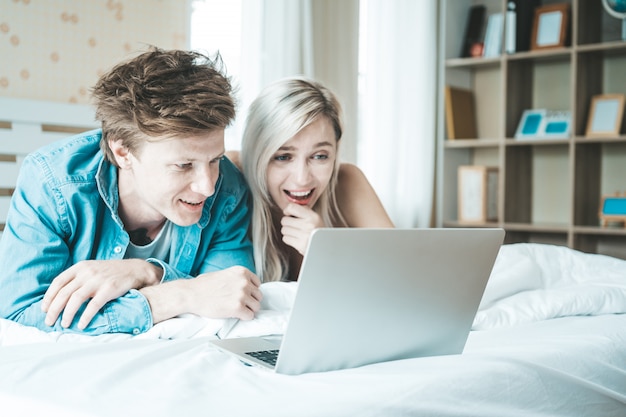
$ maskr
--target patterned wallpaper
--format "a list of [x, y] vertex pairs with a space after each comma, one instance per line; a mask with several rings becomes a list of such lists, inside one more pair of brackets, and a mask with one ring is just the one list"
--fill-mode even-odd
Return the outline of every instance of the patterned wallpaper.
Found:
[[100, 75], [117, 63], [146, 49], [147, 45], [154, 45], [166, 49], [187, 48], [188, 0], [0, 0], [0, 96], [66, 102], [89, 103], [89, 91]]

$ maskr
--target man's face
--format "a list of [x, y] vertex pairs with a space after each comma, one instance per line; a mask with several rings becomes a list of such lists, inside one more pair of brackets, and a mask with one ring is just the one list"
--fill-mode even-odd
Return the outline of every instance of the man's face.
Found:
[[215, 187], [219, 174], [219, 165], [224, 153], [224, 129], [218, 129], [201, 136], [168, 138], [154, 142], [147, 142], [134, 154], [128, 152], [124, 161], [126, 165], [118, 160], [120, 167], [120, 203], [127, 221], [135, 227], [148, 223], [168, 219], [179, 226], [187, 226], [197, 223], [200, 218], [205, 200], [215, 192]]

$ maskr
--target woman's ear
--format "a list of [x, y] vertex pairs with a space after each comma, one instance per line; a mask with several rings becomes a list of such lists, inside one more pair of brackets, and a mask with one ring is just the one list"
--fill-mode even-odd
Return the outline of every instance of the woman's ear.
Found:
[[130, 152], [128, 148], [123, 145], [122, 140], [109, 139], [108, 144], [111, 150], [117, 164], [117, 166], [123, 169], [127, 169], [131, 167]]

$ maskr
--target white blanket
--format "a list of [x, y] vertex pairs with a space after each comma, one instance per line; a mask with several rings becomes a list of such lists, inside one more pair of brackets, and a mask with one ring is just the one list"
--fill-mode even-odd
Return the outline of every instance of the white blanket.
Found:
[[254, 321], [207, 320], [190, 315], [163, 322], [141, 336], [115, 334], [93, 337], [71, 334], [45, 333], [0, 319], [0, 415], [5, 416], [193, 416], [453, 416], [607, 416], [622, 417], [626, 415], [626, 313], [626, 291], [626, 261], [597, 255], [589, 255], [556, 246], [530, 244], [504, 245], [500, 252], [463, 354], [389, 362], [333, 372], [286, 376], [246, 366], [208, 345], [207, 340], [217, 335], [240, 336], [282, 333], [298, 285], [294, 283], [265, 283], [263, 308]]
[[626, 261], [602, 255], [584, 253], [560, 246], [536, 244], [513, 244], [502, 246], [497, 258], [473, 326], [473, 330], [483, 330], [529, 322], [569, 316], [626, 313]]

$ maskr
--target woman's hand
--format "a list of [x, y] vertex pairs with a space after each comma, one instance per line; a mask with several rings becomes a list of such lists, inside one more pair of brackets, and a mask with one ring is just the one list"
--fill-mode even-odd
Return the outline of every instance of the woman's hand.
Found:
[[326, 227], [321, 217], [309, 207], [291, 203], [283, 211], [284, 216], [281, 221], [281, 233], [283, 237], [283, 242], [288, 245], [294, 248], [303, 256], [305, 252], [311, 235], [314, 229]]

